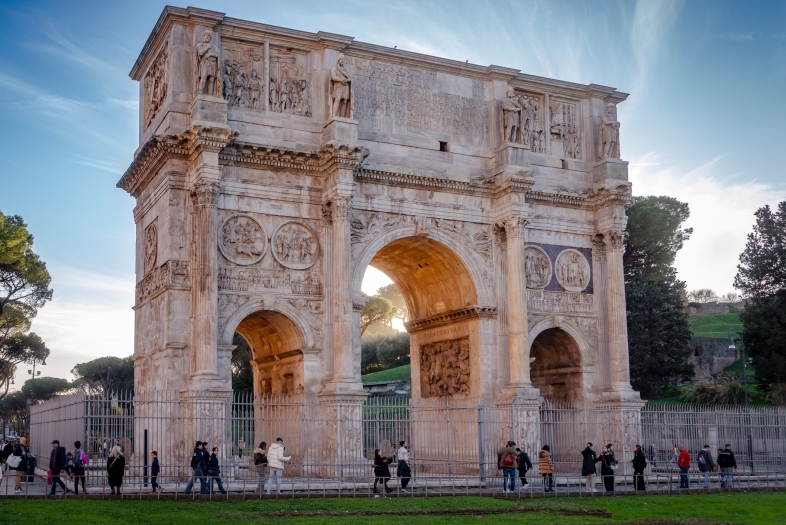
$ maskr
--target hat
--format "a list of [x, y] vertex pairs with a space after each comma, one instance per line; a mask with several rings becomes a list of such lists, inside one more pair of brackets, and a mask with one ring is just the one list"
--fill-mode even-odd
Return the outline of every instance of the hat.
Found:
[[587, 445], [590, 447], [594, 446], [592, 442], [588, 442]]
[[59, 440], [56, 439], [52, 441], [51, 444], [55, 444], [60, 445], [60, 444]]
[[703, 447], [704, 449], [708, 449], [711, 447], [708, 445], [704, 445]]
[[510, 440], [507, 442], [508, 446], [514, 446], [516, 444], [515, 441]]
[[613, 445], [614, 444], [610, 443], [605, 446], [608, 448], [609, 448], [613, 446]]

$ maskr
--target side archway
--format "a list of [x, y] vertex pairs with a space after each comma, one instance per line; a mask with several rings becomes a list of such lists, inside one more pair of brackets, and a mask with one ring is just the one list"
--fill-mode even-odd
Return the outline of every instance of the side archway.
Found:
[[540, 322], [530, 330], [529, 339], [530, 348], [529, 353], [531, 359], [530, 372], [533, 386], [539, 389], [542, 395], [548, 399], [574, 403], [583, 401], [585, 397], [584, 390], [584, 365], [589, 362], [588, 347], [579, 330], [567, 321], [551, 318]]

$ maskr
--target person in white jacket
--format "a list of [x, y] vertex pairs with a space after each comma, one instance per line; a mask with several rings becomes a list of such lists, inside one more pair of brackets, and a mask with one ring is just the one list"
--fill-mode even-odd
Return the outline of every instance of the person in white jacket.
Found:
[[284, 461], [291, 461], [291, 456], [284, 456], [285, 449], [282, 438], [277, 438], [275, 443], [271, 445], [267, 455], [269, 469], [270, 469], [266, 487], [266, 494], [270, 494], [273, 479], [275, 478], [277, 486], [277, 493], [281, 494], [281, 482], [284, 466]]

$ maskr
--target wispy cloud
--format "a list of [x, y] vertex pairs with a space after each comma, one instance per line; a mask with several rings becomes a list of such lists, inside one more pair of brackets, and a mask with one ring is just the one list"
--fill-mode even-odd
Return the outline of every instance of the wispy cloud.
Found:
[[112, 160], [99, 159], [87, 157], [78, 156], [71, 161], [74, 163], [94, 168], [112, 173], [118, 175], [122, 175], [124, 172], [127, 166]]
[[725, 32], [727, 33], [719, 34], [718, 38], [723, 40], [740, 41], [750, 41], [754, 40], [755, 36], [755, 32], [746, 33], [734, 32]]

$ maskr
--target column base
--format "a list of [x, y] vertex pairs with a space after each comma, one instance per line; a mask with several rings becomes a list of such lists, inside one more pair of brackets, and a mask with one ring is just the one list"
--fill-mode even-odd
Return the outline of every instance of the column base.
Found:
[[359, 396], [364, 399], [369, 396], [363, 390], [362, 383], [351, 379], [337, 379], [327, 383], [317, 397], [320, 398], [332, 396]]
[[627, 385], [614, 385], [609, 389], [601, 393], [601, 395], [598, 401], [603, 404], [610, 403], [640, 403], [642, 407], [646, 402], [642, 400], [639, 392], [633, 390], [631, 386], [626, 384]]
[[515, 383], [507, 386], [497, 397], [498, 402], [507, 403], [514, 402], [537, 402], [538, 406], [544, 401], [540, 394], [539, 389], [533, 387], [531, 383]]

